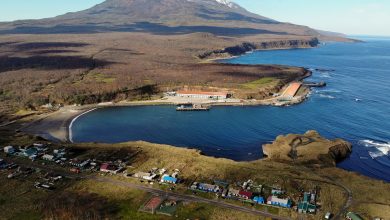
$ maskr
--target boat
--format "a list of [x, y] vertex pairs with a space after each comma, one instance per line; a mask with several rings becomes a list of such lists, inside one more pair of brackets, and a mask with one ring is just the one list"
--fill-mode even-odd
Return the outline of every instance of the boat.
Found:
[[186, 104], [179, 104], [177, 108], [175, 109], [178, 111], [209, 111], [211, 107], [209, 106], [204, 105], [200, 104], [196, 104], [188, 103]]

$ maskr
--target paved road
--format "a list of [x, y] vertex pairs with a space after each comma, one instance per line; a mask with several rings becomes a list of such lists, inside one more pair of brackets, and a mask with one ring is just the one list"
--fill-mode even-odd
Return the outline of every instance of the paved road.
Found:
[[282, 217], [278, 216], [265, 212], [236, 205], [231, 204], [216, 200], [207, 199], [195, 196], [176, 193], [174, 192], [167, 192], [162, 190], [149, 187], [142, 185], [121, 181], [109, 178], [101, 177], [90, 177], [90, 179], [100, 182], [109, 183], [118, 186], [127, 187], [136, 189], [163, 196], [167, 196], [176, 198], [180, 200], [193, 202], [197, 202], [209, 204], [224, 208], [248, 213], [256, 215], [260, 215], [265, 217], [269, 217], [273, 219], [284, 220], [288, 220], [289, 218]]

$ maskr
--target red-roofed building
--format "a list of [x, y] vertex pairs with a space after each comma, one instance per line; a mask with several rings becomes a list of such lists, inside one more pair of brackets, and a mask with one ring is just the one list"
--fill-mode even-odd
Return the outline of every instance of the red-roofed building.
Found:
[[242, 199], [247, 199], [247, 200], [252, 198], [253, 194], [253, 193], [248, 191], [242, 190], [240, 190], [239, 193], [239, 197], [244, 198]]
[[121, 171], [121, 168], [119, 168], [116, 166], [112, 164], [107, 163], [103, 163], [100, 167], [100, 171], [102, 172], [111, 173], [115, 174]]

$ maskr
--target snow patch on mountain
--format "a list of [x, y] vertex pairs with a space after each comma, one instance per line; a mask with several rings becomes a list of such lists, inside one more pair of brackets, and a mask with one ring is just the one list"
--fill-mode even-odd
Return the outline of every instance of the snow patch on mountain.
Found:
[[235, 3], [231, 2], [231, 0], [186, 0], [189, 2], [194, 2], [208, 4], [218, 4], [226, 6], [233, 9], [241, 9], [241, 7]]
[[216, 0], [218, 3], [223, 4], [231, 8], [233, 8], [237, 6], [234, 2], [233, 4], [230, 0]]

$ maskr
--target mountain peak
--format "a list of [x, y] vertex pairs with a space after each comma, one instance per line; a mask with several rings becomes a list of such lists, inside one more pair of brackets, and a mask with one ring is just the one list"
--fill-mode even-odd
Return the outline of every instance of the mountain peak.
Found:
[[38, 20], [20, 21], [4, 24], [0, 28], [0, 33], [72, 33], [113, 32], [117, 31], [124, 32], [146, 32], [160, 34], [178, 34], [198, 32], [204, 32], [228, 36], [237, 36], [263, 34], [286, 35], [318, 35], [318, 32], [306, 27], [283, 23], [252, 13], [243, 8], [230, 0], [107, 0], [87, 10], [71, 13], [51, 18]]

